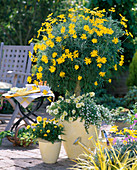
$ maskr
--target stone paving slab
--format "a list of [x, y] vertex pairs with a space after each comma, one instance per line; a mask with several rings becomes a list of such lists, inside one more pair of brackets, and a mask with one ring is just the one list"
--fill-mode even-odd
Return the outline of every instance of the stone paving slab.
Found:
[[[6, 138], [4, 139], [3, 140], [2, 144], [0, 147], [0, 170], [65, 170], [71, 168], [74, 163], [73, 161], [69, 160], [66, 154], [63, 146], [61, 146], [61, 149], [58, 161], [54, 164], [47, 164], [43, 163], [38, 145], [32, 145], [28, 147], [25, 148], [21, 147], [14, 147], [12, 143], [7, 140], [9, 139]], [[52, 118], [51, 116], [45, 113], [45, 109], [46, 108], [42, 107], [41, 108], [37, 114], [43, 117]], [[0, 132], [4, 130], [7, 124], [1, 124], [1, 121], [0, 123]]]

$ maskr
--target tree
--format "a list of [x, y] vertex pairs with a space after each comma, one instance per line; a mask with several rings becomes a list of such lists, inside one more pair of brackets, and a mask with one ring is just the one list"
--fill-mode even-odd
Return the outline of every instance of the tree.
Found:
[[11, 0], [13, 1], [7, 0], [0, 0], [0, 41], [5, 43], [6, 44], [26, 45], [31, 38], [36, 36], [37, 32], [37, 30], [41, 27], [41, 23], [46, 19], [47, 15], [53, 12], [53, 13], [58, 14], [63, 6], [64, 10], [68, 9], [71, 4], [71, 1], [65, 1], [65, 4], [63, 0], [35, 0], [31, 1], [27, 0]]

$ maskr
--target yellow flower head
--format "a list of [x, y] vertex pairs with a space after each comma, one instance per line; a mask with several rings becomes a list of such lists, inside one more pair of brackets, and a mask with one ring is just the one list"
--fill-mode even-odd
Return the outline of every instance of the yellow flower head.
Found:
[[42, 121], [42, 117], [40, 116], [38, 116], [37, 119], [38, 122], [41, 122]]
[[30, 127], [30, 125], [28, 125], [27, 128], [28, 130]]
[[78, 70], [79, 69], [79, 65], [75, 65], [75, 70]]
[[33, 131], [36, 131], [36, 129], [33, 129]]
[[41, 65], [38, 69], [38, 70], [40, 73], [43, 69]]
[[57, 128], [57, 126], [54, 126], [54, 128]]
[[118, 127], [117, 129], [118, 126], [113, 126], [110, 128], [110, 132], [117, 132], [118, 131]]
[[47, 121], [47, 118], [43, 118], [43, 121]]
[[60, 77], [63, 77], [61, 78], [65, 77], [65, 72], [61, 71], [60, 73]]
[[52, 55], [53, 58], [56, 58], [57, 54], [57, 52], [53, 52]]
[[32, 80], [30, 76], [27, 77], [27, 82], [31, 83]]
[[80, 38], [83, 40], [83, 39], [87, 39], [87, 38], [86, 34], [82, 34]]
[[82, 76], [78, 76], [78, 80], [81, 80], [82, 78]]
[[50, 133], [50, 130], [47, 130], [47, 133]]
[[85, 60], [86, 65], [91, 64], [91, 59], [86, 57], [85, 56], [84, 62]]
[[95, 81], [94, 84], [96, 87], [98, 85], [97, 81]]
[[104, 77], [106, 72], [101, 72], [98, 74], [102, 77]]
[[97, 43], [97, 39], [92, 39], [92, 41], [93, 43]]
[[110, 84], [112, 80], [110, 79], [108, 81]]
[[49, 70], [51, 73], [55, 72], [56, 68], [57, 67], [51, 66], [50, 66]]
[[60, 37], [56, 37], [56, 41], [59, 42], [63, 41], [62, 40], [62, 38]]
[[66, 27], [62, 26], [61, 31], [61, 33], [64, 33], [65, 32], [65, 28]]
[[45, 138], [47, 135], [48, 134], [44, 134]]
[[91, 57], [95, 57], [98, 56], [98, 51], [97, 50], [93, 50], [90, 54], [91, 54]]
[[118, 38], [113, 37], [115, 38], [111, 41], [115, 44], [119, 43], [118, 42]]

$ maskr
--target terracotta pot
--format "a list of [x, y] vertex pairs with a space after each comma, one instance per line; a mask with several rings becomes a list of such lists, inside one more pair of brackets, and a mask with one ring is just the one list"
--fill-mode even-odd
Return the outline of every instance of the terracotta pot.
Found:
[[46, 163], [50, 164], [55, 163], [56, 163], [59, 156], [61, 146], [61, 142], [58, 142], [58, 141], [53, 144], [50, 142], [46, 140], [39, 138], [38, 137], [39, 146], [43, 162]]
[[[88, 130], [89, 134], [85, 131], [84, 122], [80, 122], [80, 118], [73, 122], [70, 122], [72, 123], [66, 121], [62, 122], [61, 122], [64, 126], [64, 131], [65, 135], [62, 135], [62, 139], [65, 140], [63, 143], [65, 150], [68, 156], [68, 158], [73, 159], [77, 158], [78, 156], [84, 152], [84, 149], [78, 145], [73, 145], [74, 141], [79, 137], [81, 138], [81, 142], [93, 151], [94, 151], [95, 147], [95, 142], [97, 138], [96, 135], [95, 128], [96, 126], [91, 124]], [[90, 137], [93, 136], [92, 140], [88, 140], [89, 136]]]

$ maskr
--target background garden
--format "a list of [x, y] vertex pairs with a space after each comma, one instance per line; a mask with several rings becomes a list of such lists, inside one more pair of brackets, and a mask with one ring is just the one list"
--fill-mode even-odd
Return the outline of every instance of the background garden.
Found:
[[[122, 134], [122, 143], [115, 144], [115, 151], [111, 147], [111, 154], [106, 151], [98, 149], [97, 153], [91, 158], [89, 153], [85, 160], [91, 159], [88, 163], [96, 161], [98, 167], [103, 163], [97, 161], [104, 157], [108, 160], [108, 155], [110, 156], [109, 163], [106, 167], [110, 166], [111, 161], [118, 167], [129, 167], [132, 163], [132, 169], [136, 160], [132, 159], [136, 155], [137, 129], [137, 42], [136, 26], [137, 24], [137, 3], [133, 0], [122, 1], [120, 0], [108, 0], [62, 1], [58, 0], [52, 1], [38, 0], [33, 2], [16, 0], [17, 1], [0, 1], [1, 5], [0, 14], [1, 21], [0, 28], [0, 41], [8, 45], [26, 45], [33, 41], [34, 45], [34, 53], [32, 56], [32, 72], [34, 76], [28, 78], [29, 83], [33, 82], [38, 85], [38, 81], [46, 81], [51, 87], [56, 96], [56, 101], [47, 107], [47, 112], [64, 123], [64, 119], [71, 123], [80, 118], [85, 121], [85, 128], [87, 132], [90, 124], [99, 126], [103, 123], [108, 122], [119, 126], [111, 129], [112, 133], [112, 137], [118, 137]], [[0, 108], [3, 113], [11, 109], [9, 104], [5, 102]], [[46, 136], [42, 138], [47, 140], [50, 131], [45, 135], [45, 130], [42, 135]], [[44, 123], [44, 129], [46, 122], [41, 117], [39, 123]], [[121, 123], [130, 129], [125, 129], [117, 123]], [[119, 165], [116, 163], [117, 155], [120, 159]], [[131, 159], [131, 164], [127, 162], [127, 158]], [[78, 161], [84, 164], [83, 160], [78, 159]], [[125, 165], [120, 163], [124, 161]], [[100, 158], [100, 154], [104, 156]], [[37, 128], [38, 125], [33, 125]], [[57, 97], [61, 95], [63, 97]]]

